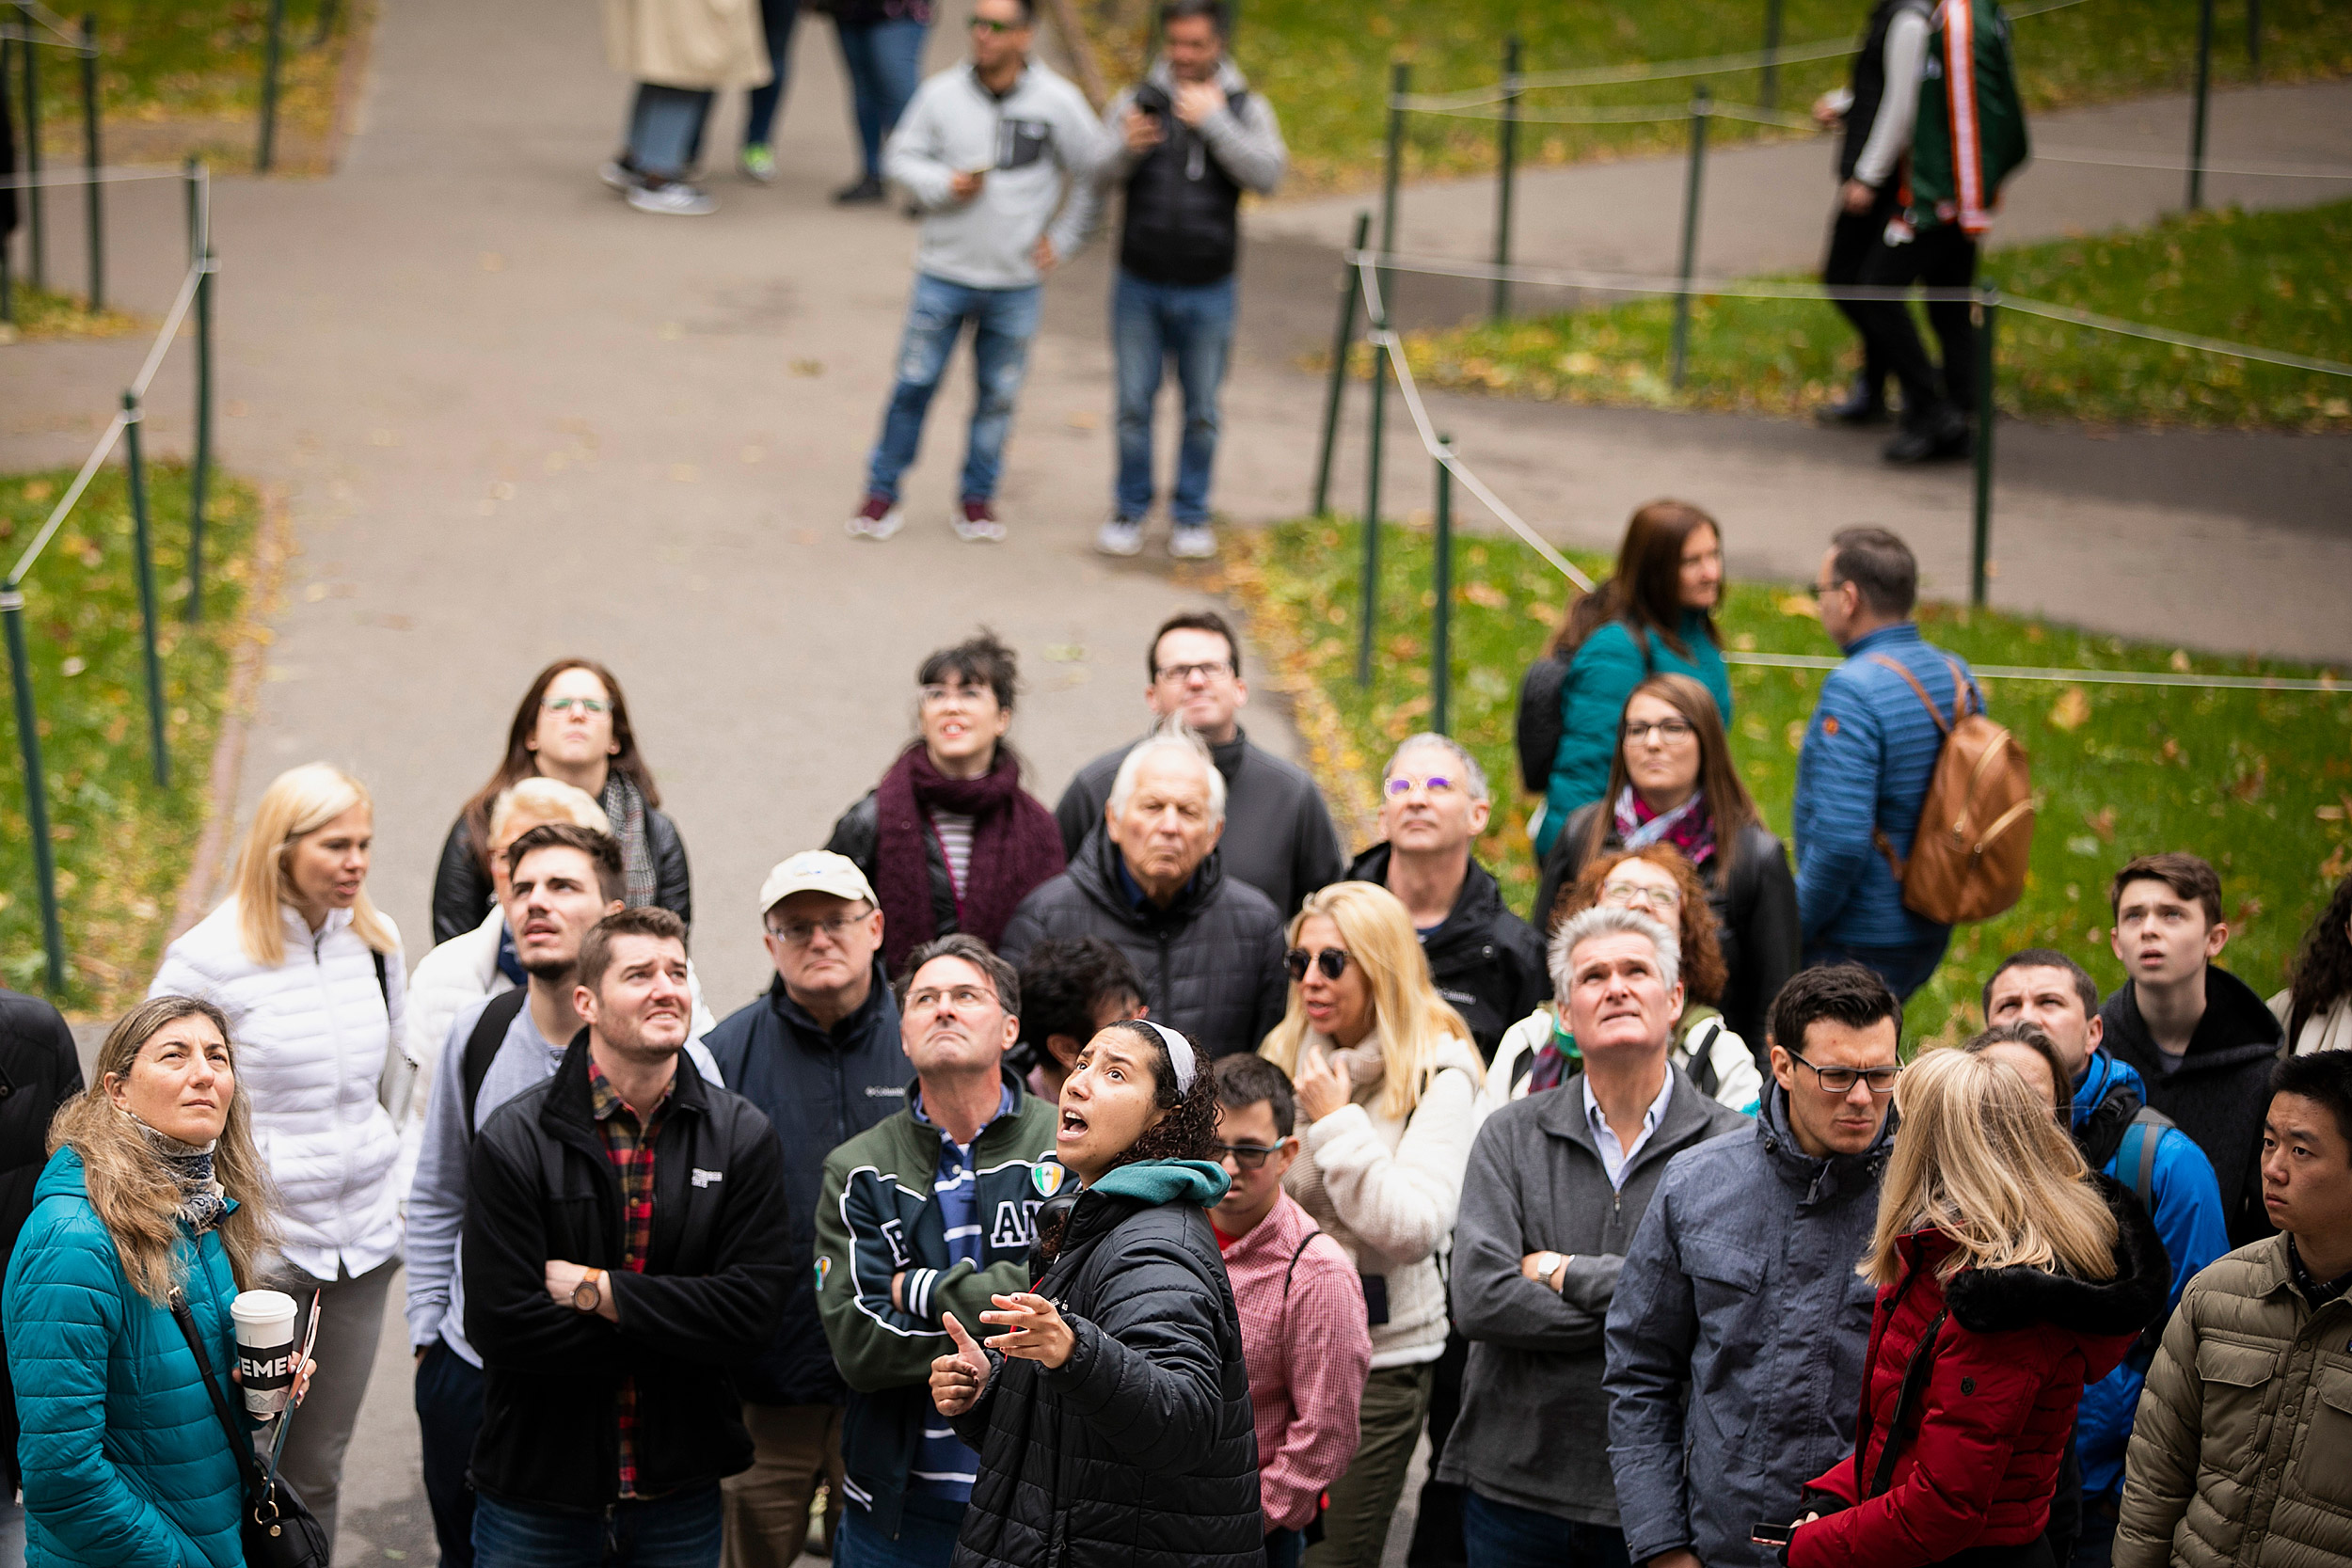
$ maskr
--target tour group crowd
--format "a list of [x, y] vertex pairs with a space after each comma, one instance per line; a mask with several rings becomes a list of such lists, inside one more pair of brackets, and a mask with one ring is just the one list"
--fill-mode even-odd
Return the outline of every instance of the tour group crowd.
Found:
[[[1025, 787], [1015, 654], [983, 629], [914, 672], [914, 738], [829, 830], [721, 853], [781, 853], [752, 908], [702, 911], [701, 942], [763, 943], [774, 978], [753, 999], [706, 997], [690, 953], [690, 859], [612, 670], [567, 657], [530, 681], [490, 774], [448, 832], [421, 959], [366, 892], [375, 847], [365, 784], [324, 762], [281, 773], [253, 809], [223, 901], [168, 946], [147, 1000], [110, 1030], [87, 1088], [53, 1008], [0, 994], [0, 1186], [13, 1528], [25, 1562], [108, 1567], [305, 1563], [255, 1533], [250, 1498], [297, 1499], [331, 1540], [345, 1454], [398, 1279], [440, 1560], [493, 1568], [774, 1568], [814, 1544], [844, 1568], [1376, 1567], [1425, 1434], [1410, 1562], [1519, 1565], [2347, 1565], [2352, 1557], [2352, 879], [2343, 881], [2269, 1003], [2228, 971], [2220, 857], [2148, 845], [2111, 873], [2112, 993], [2066, 951], [2020, 950], [1974, 975], [1987, 1029], [1955, 1049], [1904, 1040], [1902, 1002], [1938, 968], [1951, 931], [1907, 908], [1901, 880], [1947, 725], [1983, 699], [1964, 661], [1922, 639], [1912, 552], [1877, 527], [1836, 533], [1814, 583], [1822, 626], [1843, 651], [1802, 742], [1790, 852], [1760, 817], [1727, 749], [1721, 531], [1703, 511], [1668, 500], [1635, 514], [1613, 578], [1571, 608], [1546, 652], [1560, 664], [1539, 821], [1545, 891], [1523, 920], [1473, 853], [1500, 802], [1475, 759], [1442, 734], [1406, 738], [1382, 769], [1378, 841], [1350, 858], [1313, 780], [1250, 738], [1241, 644], [1214, 610], [1175, 613], [1147, 641], [1140, 733], [1080, 769], [1051, 811]], [[265, 1431], [276, 1471], [239, 1457], [218, 1375], [238, 1364], [230, 1302], [255, 1287], [295, 1297], [308, 1387]]]

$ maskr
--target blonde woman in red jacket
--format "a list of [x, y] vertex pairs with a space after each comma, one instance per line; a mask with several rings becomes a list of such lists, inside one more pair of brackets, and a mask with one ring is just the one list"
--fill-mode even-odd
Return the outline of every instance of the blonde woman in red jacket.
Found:
[[2170, 1265], [2153, 1224], [2128, 1191], [2090, 1171], [2048, 1108], [2013, 1068], [1985, 1056], [1939, 1048], [1904, 1069], [1895, 1098], [1901, 1127], [1883, 1186], [1875, 1241], [1859, 1272], [1878, 1285], [1855, 1453], [1806, 1486], [1803, 1519], [1785, 1556], [1791, 1568], [2052, 1568], [2043, 1530], [2083, 1386], [2113, 1369], [2166, 1307]]

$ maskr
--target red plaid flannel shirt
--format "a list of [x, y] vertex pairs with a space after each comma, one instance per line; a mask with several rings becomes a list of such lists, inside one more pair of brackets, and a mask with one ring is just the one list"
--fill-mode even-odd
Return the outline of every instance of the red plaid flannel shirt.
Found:
[[[675, 1080], [642, 1121], [636, 1112], [622, 1100], [592, 1059], [589, 1064], [592, 1112], [609, 1157], [617, 1172], [622, 1194], [625, 1223], [625, 1248], [620, 1267], [643, 1274], [651, 1245], [656, 1150], [655, 1144]], [[638, 1468], [635, 1443], [637, 1391], [633, 1377], [624, 1376], [616, 1400], [619, 1456], [619, 1495], [626, 1499], [637, 1497]]]

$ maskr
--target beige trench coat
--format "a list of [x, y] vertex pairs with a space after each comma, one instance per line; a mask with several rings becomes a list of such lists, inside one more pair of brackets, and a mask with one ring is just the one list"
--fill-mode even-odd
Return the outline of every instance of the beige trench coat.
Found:
[[638, 81], [688, 89], [749, 88], [766, 84], [771, 78], [757, 0], [604, 0], [603, 12], [607, 57], [613, 69]]

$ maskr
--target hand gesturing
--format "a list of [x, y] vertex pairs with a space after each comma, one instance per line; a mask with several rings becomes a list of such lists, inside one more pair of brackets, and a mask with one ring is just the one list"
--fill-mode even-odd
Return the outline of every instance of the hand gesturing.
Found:
[[1032, 1292], [992, 1295], [996, 1310], [980, 1313], [982, 1323], [1005, 1328], [1006, 1332], [989, 1339], [988, 1346], [1007, 1355], [1036, 1361], [1052, 1370], [1065, 1365], [1074, 1348], [1074, 1335], [1050, 1300]]
[[990, 1374], [990, 1364], [984, 1352], [951, 1312], [944, 1317], [945, 1325], [956, 1348], [952, 1354], [934, 1358], [930, 1366], [930, 1386], [934, 1403], [942, 1415], [952, 1417], [962, 1414], [977, 1402]]

